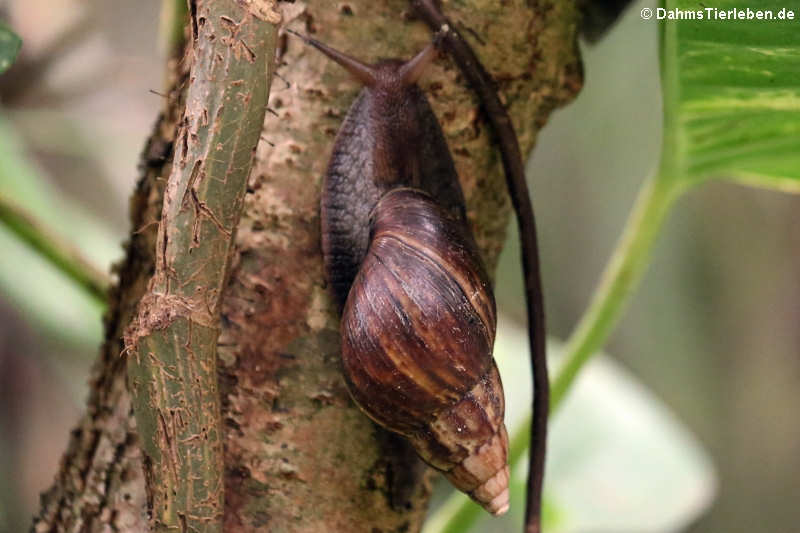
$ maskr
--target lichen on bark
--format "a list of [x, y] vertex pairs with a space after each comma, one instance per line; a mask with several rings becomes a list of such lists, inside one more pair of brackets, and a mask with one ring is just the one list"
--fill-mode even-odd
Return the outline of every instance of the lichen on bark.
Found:
[[[327, 532], [418, 531], [424, 517], [428, 493], [419, 463], [397, 440], [375, 426], [352, 404], [339, 372], [338, 317], [324, 281], [319, 240], [319, 187], [336, 130], [359, 88], [342, 70], [296, 40], [281, 38], [278, 74], [268, 106], [279, 116], [267, 115], [248, 184], [221, 306], [218, 371], [224, 443], [225, 532]], [[130, 320], [154, 269], [155, 225], [161, 213], [160, 192], [180, 116], [181, 98], [171, 98], [145, 157], [142, 177], [132, 204], [133, 233], [107, 323], [107, 340], [94, 371], [88, 409], [75, 433], [53, 488], [44, 496], [37, 531], [143, 531], [147, 529], [141, 452], [124, 380], [121, 333]], [[443, 10], [459, 27], [495, 79], [518, 132], [523, 154], [531, 151], [536, 134], [552, 110], [570, 99], [581, 84], [576, 45], [577, 11], [572, 0], [544, 2], [469, 0], [443, 3]], [[444, 129], [467, 199], [470, 221], [490, 271], [502, 246], [509, 210], [499, 156], [475, 96], [468, 90], [455, 64], [442, 56], [420, 83]], [[406, 0], [354, 0], [336, 3], [299, 0], [280, 4], [286, 24], [370, 62], [380, 57], [409, 57], [431, 40], [428, 28], [413, 17]], [[180, 72], [185, 63], [173, 62], [171, 72]], [[178, 77], [175, 87], [191, 86]]]

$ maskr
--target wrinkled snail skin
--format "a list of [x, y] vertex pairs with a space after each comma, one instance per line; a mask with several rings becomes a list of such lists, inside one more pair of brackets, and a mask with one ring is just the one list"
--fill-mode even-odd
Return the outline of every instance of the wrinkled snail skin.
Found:
[[324, 180], [321, 207], [323, 252], [328, 280], [342, 311], [341, 335], [344, 376], [352, 397], [362, 410], [377, 423], [407, 438], [420, 457], [493, 514], [503, 514], [508, 508], [507, 432], [503, 423], [504, 405], [503, 389], [492, 354], [496, 328], [495, 298], [466, 220], [463, 196], [450, 152], [437, 120], [416, 81], [436, 53], [432, 45], [407, 62], [385, 60], [372, 67], [311, 39], [304, 40], [344, 67], [365, 86], [350, 109], [338, 133]]
[[[397, 60], [385, 60], [374, 66], [364, 65], [314, 40], [307, 41], [336, 61], [350, 61], [344, 66], [351, 72], [354, 61], [362, 74], [367, 71], [372, 81], [364, 82], [365, 75], [353, 75], [366, 85], [351, 106], [337, 134], [325, 176], [321, 201], [322, 245], [327, 277], [340, 308], [344, 305], [350, 287], [368, 247], [370, 213], [380, 197], [390, 189], [402, 186], [419, 188], [431, 195], [440, 206], [466, 223], [465, 203], [452, 158], [438, 122], [423, 93], [414, 83], [415, 78], [402, 78], [400, 70], [404, 63]], [[429, 61], [432, 57], [433, 48], [428, 48], [416, 56]], [[403, 164], [382, 163], [401, 160]]]

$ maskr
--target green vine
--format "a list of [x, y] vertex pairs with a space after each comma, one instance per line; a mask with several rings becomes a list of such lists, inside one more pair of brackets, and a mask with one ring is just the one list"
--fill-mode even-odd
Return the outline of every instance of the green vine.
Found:
[[671, 207], [681, 190], [677, 181], [659, 177], [649, 180], [643, 185], [619, 242], [593, 294], [591, 302], [566, 344], [564, 360], [551, 384], [551, 413], [556, 411], [582, 368], [602, 347], [619, 319], [626, 304], [649, 263], [654, 242]]

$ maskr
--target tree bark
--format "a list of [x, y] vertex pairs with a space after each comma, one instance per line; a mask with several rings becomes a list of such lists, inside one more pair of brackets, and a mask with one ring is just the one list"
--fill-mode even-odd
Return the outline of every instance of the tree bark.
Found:
[[[424, 517], [429, 491], [429, 476], [408, 448], [369, 421], [351, 402], [339, 371], [338, 316], [324, 281], [319, 240], [319, 187], [336, 130], [360, 87], [345, 72], [297, 39], [280, 40], [280, 62], [271, 94], [270, 106], [278, 116], [268, 113], [251, 174], [222, 307], [218, 370], [224, 431], [225, 531], [258, 531], [417, 531]], [[87, 411], [72, 436], [53, 487], [42, 498], [42, 508], [34, 523], [35, 531], [147, 531], [147, 515], [141, 454], [126, 383], [122, 336], [153, 273], [156, 231], [177, 125], [184, 104], [180, 90], [176, 90], [144, 151], [138, 184], [131, 201], [132, 233], [106, 321], [106, 339], [92, 374]], [[518, 132], [523, 153], [531, 151], [537, 132], [554, 108], [570, 100], [582, 84], [576, 41], [578, 14], [573, 1], [538, 2], [469, 0], [442, 5], [494, 77]], [[509, 209], [500, 160], [478, 103], [450, 58], [441, 57], [421, 81], [446, 134], [465, 193], [470, 221], [490, 272], [503, 244]], [[335, 4], [309, 1], [282, 4], [284, 23], [368, 62], [384, 57], [408, 57], [432, 39], [427, 27], [414, 17], [404, 0], [354, 0]], [[175, 61], [170, 70], [177, 87], [186, 88], [186, 63]]]

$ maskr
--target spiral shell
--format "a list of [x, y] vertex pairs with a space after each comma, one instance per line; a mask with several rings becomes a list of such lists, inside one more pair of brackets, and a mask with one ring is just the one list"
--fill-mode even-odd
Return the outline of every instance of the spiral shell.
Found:
[[420, 456], [490, 512], [500, 515], [508, 509], [507, 433], [503, 422], [504, 404], [502, 385], [492, 355], [496, 326], [496, 311], [493, 295], [472, 238], [460, 221], [453, 218], [419, 190], [400, 188], [385, 194], [373, 209], [370, 245], [348, 295], [342, 318], [342, 354], [346, 380], [354, 400], [377, 423], [408, 438]]

